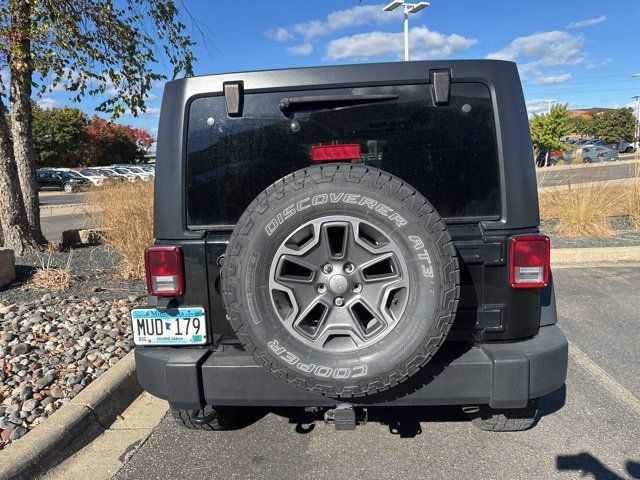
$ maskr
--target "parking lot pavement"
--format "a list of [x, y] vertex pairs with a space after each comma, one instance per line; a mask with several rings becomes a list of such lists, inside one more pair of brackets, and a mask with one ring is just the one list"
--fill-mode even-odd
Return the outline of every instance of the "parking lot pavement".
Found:
[[95, 222], [86, 213], [80, 212], [75, 214], [51, 216], [41, 216], [41, 225], [44, 236], [50, 242], [57, 242], [61, 241], [62, 232], [65, 230], [74, 229], [95, 228]]
[[551, 168], [547, 169], [538, 169], [537, 174], [539, 187], [556, 187], [571, 184], [571, 185], [594, 182], [603, 182], [616, 181], [633, 178], [637, 175], [638, 168], [638, 162], [606, 162], [606, 163], [590, 165], [584, 167], [556, 169]]
[[599, 479], [640, 478], [640, 402], [638, 398], [640, 303], [637, 287], [640, 283], [640, 268], [614, 268], [564, 269], [555, 272], [560, 324], [570, 338], [571, 350], [567, 387], [541, 399], [542, 417], [534, 430], [515, 433], [493, 433], [477, 431], [456, 407], [370, 409], [370, 422], [352, 432], [339, 432], [308, 416], [300, 409], [285, 409], [271, 412], [253, 411], [247, 415], [246, 427], [230, 432], [193, 432], [177, 425], [167, 416], [115, 478], [120, 479], [200, 478], [365, 479], [484, 478], [498, 479], [539, 478], [592, 478]]
[[84, 201], [81, 194], [75, 193], [68, 193], [60, 191], [39, 191], [39, 202], [41, 206], [61, 205], [65, 205], [83, 203]]

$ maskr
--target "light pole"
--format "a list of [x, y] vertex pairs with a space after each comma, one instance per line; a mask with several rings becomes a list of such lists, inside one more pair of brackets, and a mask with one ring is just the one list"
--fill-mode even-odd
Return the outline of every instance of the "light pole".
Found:
[[634, 141], [634, 147], [637, 148], [640, 146], [640, 95], [635, 96], [631, 97], [636, 100], [636, 123], [634, 131], [635, 136]]
[[383, 11], [390, 12], [403, 5], [404, 17], [404, 60], [409, 62], [409, 13], [417, 13], [431, 4], [428, 2], [408, 3], [403, 0], [394, 0], [383, 8]]
[[[635, 149], [640, 147], [640, 96], [639, 95], [631, 97], [636, 100], [636, 124], [634, 132], [635, 133], [634, 144]], [[640, 73], [632, 74], [632, 78], [636, 78], [640, 77]]]
[[550, 114], [551, 110], [552, 103], [558, 103], [558, 101], [554, 99], [549, 99], [547, 100], [546, 100], [548, 104], [548, 109], [547, 114]]

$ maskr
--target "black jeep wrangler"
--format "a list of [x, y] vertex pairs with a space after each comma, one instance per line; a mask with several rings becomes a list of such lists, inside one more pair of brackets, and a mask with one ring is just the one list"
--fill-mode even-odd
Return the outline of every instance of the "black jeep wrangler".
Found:
[[556, 309], [549, 259], [549, 239], [540, 233], [536, 181], [526, 110], [516, 66], [511, 62], [481, 60], [390, 63], [248, 72], [196, 77], [169, 82], [165, 87], [159, 127], [155, 187], [155, 244], [145, 251], [150, 305], [132, 312], [138, 378], [145, 391], [168, 400], [177, 418], [190, 428], [228, 429], [247, 406], [311, 407], [325, 411], [325, 419], [344, 429], [354, 428], [369, 406], [462, 405], [480, 427], [490, 430], [520, 430], [531, 427], [537, 414], [537, 399], [563, 386], [567, 372], [567, 340], [556, 325]]

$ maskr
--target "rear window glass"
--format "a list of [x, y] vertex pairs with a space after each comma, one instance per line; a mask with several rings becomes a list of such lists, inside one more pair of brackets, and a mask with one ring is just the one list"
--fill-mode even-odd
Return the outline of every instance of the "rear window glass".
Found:
[[[407, 181], [427, 197], [445, 219], [462, 218], [486, 219], [499, 217], [499, 178], [494, 119], [488, 87], [474, 82], [451, 85], [450, 104], [434, 107], [429, 84], [250, 94], [245, 95], [243, 117], [228, 118], [224, 97], [218, 96], [197, 98], [191, 103], [189, 113], [186, 174], [187, 190], [187, 225], [192, 228], [235, 224], [246, 207], [262, 190], [281, 177], [312, 164], [310, 151], [314, 145], [358, 143], [361, 148], [361, 158], [353, 161], [383, 169]], [[364, 104], [330, 108], [308, 104], [286, 117], [278, 107], [283, 98], [327, 95], [379, 95], [398, 96], [394, 99]]]

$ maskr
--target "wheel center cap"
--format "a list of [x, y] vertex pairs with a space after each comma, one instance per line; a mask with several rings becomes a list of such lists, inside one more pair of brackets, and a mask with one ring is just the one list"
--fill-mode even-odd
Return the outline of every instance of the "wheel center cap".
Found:
[[348, 281], [343, 275], [337, 274], [331, 277], [329, 281], [329, 287], [332, 292], [337, 295], [343, 294], [348, 288]]

